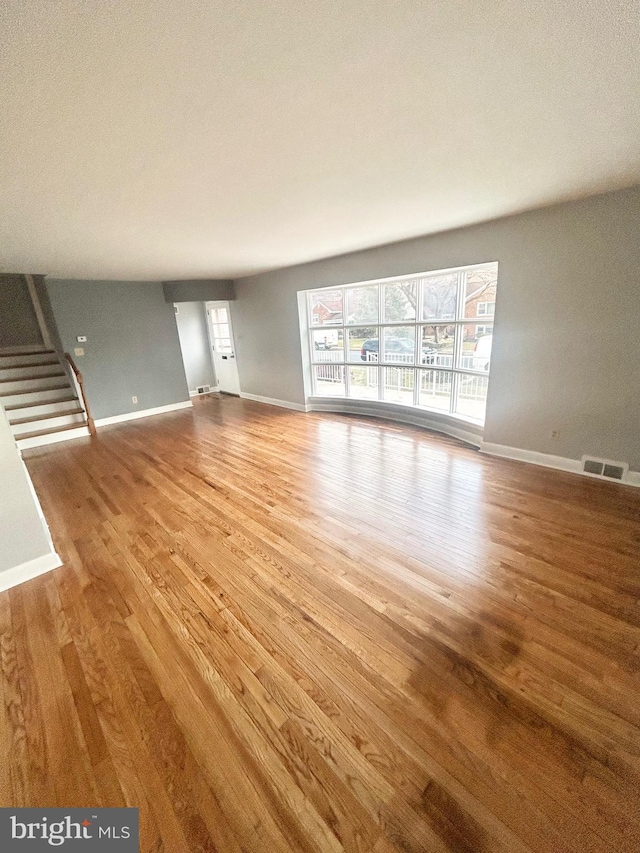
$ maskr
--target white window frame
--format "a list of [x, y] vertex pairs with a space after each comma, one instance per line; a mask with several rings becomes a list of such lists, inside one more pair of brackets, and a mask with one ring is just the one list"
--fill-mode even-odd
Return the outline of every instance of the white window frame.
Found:
[[[346, 399], [365, 400], [369, 398], [350, 397], [350, 367], [365, 367], [378, 370], [378, 402], [390, 403], [384, 399], [384, 369], [391, 367], [414, 370], [413, 404], [403, 403], [419, 409], [446, 415], [465, 421], [484, 424], [484, 419], [476, 419], [456, 412], [460, 384], [465, 376], [489, 378], [490, 370], [466, 368], [461, 367], [464, 327], [475, 327], [477, 318], [464, 316], [467, 272], [483, 269], [495, 269], [497, 274], [497, 261], [454, 268], [314, 289], [306, 291], [305, 300], [307, 319], [307, 329], [312, 395], [324, 399]], [[455, 318], [449, 319], [423, 320], [423, 279], [452, 274], [458, 275]], [[383, 285], [417, 281], [416, 319], [390, 322], [384, 320]], [[422, 327], [455, 327], [454, 349], [451, 367], [422, 365]], [[386, 361], [384, 349], [384, 329], [410, 326], [415, 329], [414, 363], [405, 365]], [[451, 374], [451, 390], [448, 410], [420, 405], [419, 396], [422, 375], [420, 371], [440, 372]], [[347, 293], [355, 288], [378, 286], [378, 318], [354, 323], [348, 323]], [[349, 362], [349, 330], [369, 326], [378, 330], [378, 362]], [[312, 295], [324, 291], [342, 293], [342, 322], [325, 324], [313, 323]], [[342, 357], [332, 362], [319, 358], [313, 342], [314, 331], [329, 329], [337, 332], [342, 331]], [[316, 367], [329, 365], [342, 369], [344, 394], [319, 394], [316, 381]], [[486, 315], [492, 322], [479, 324], [491, 334], [493, 330], [493, 315]]]

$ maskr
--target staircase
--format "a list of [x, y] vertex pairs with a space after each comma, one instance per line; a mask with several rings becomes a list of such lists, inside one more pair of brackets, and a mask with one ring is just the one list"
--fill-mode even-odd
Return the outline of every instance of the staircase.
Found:
[[19, 449], [24, 449], [77, 437], [90, 435], [89, 422], [74, 375], [64, 357], [53, 350], [37, 349], [26, 351], [14, 350], [0, 351], [0, 398]]

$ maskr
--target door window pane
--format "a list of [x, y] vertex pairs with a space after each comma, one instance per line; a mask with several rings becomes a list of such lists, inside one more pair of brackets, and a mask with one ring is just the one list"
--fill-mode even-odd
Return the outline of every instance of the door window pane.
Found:
[[383, 367], [384, 383], [383, 396], [386, 401], [401, 403], [405, 405], [412, 406], [414, 397], [414, 378], [415, 372], [414, 368], [407, 368]]
[[384, 346], [383, 361], [386, 363], [401, 364], [409, 364], [411, 365], [415, 363], [415, 326], [403, 326], [401, 327], [392, 327], [384, 329]]
[[459, 374], [458, 379], [458, 391], [455, 409], [456, 413], [472, 418], [479, 421], [484, 421], [488, 388], [488, 376], [482, 376], [463, 374]]
[[452, 368], [453, 364], [455, 336], [455, 325], [434, 325], [421, 327], [421, 364], [430, 365], [435, 367]]
[[408, 320], [415, 320], [417, 312], [416, 310], [418, 289], [416, 281], [410, 281], [383, 285], [384, 299], [384, 322], [396, 322]]
[[378, 399], [378, 378], [379, 370], [377, 366], [363, 366], [359, 367], [351, 366], [349, 368], [350, 390], [349, 397], [359, 399]]
[[446, 320], [455, 318], [456, 312], [457, 293], [458, 273], [423, 278], [423, 320], [439, 319]]
[[217, 323], [212, 326], [214, 338], [231, 338], [229, 324], [225, 323]]
[[473, 324], [460, 327], [463, 335], [461, 354], [461, 362], [459, 366], [463, 369], [489, 371], [493, 340], [493, 326], [484, 324], [480, 325]]
[[345, 396], [345, 383], [344, 366], [335, 364], [313, 365], [314, 377], [315, 393], [324, 396]]
[[353, 363], [370, 362], [377, 362], [379, 354], [379, 328], [375, 327], [358, 327], [354, 328], [350, 328], [348, 332], [349, 339], [348, 344], [348, 361]]
[[343, 323], [343, 295], [341, 290], [336, 290], [332, 291], [324, 291], [312, 292], [309, 297], [311, 325], [334, 325]]
[[340, 362], [344, 360], [344, 351], [343, 347], [344, 337], [343, 329], [333, 328], [314, 330], [312, 334], [313, 360], [317, 362]]
[[429, 408], [449, 412], [450, 408], [453, 374], [447, 371], [433, 370], [419, 370], [419, 400], [418, 405]]
[[212, 323], [228, 323], [227, 309], [225, 308], [215, 308], [211, 310]]
[[347, 299], [347, 324], [378, 323], [378, 303], [379, 287], [375, 285], [368, 287], [362, 287], [347, 289], [346, 293]]

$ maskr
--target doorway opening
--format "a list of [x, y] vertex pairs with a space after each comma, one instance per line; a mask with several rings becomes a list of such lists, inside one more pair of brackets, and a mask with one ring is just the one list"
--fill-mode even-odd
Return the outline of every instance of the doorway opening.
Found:
[[208, 325], [214, 369], [218, 384], [217, 391], [238, 396], [240, 395], [240, 385], [236, 359], [231, 313], [229, 302], [214, 301], [216, 302], [207, 302]]

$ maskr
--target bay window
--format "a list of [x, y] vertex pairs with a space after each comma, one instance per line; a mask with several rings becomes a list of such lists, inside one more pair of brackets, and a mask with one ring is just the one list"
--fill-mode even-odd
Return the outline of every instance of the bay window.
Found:
[[431, 410], [483, 423], [489, 382], [498, 268], [497, 262], [456, 269], [310, 291], [306, 295], [313, 396], [376, 401]]

